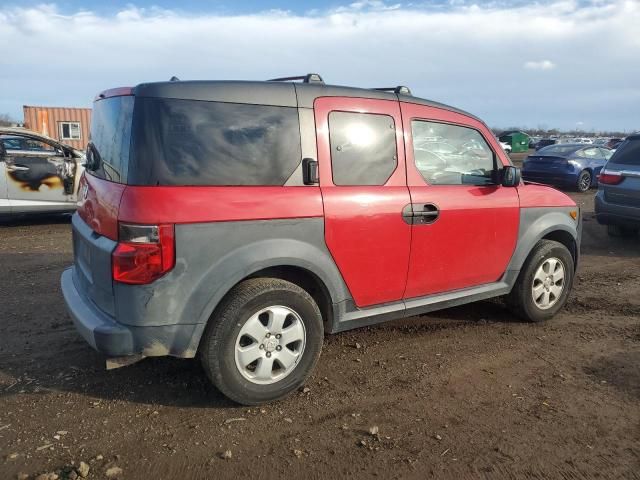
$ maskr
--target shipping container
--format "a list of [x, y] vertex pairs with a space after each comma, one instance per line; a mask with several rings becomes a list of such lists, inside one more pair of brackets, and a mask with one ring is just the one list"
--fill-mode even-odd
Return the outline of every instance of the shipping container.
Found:
[[88, 140], [90, 128], [91, 112], [91, 108], [42, 107], [44, 106], [27, 106], [23, 106], [25, 127], [31, 130], [47, 136], [80, 150], [85, 150]]

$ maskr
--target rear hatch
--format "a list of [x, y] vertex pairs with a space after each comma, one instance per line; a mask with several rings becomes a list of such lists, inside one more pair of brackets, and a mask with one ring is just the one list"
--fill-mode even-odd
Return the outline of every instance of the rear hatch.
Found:
[[605, 200], [609, 203], [640, 208], [640, 135], [635, 135], [630, 137], [620, 145], [614, 154], [605, 166], [602, 173], [603, 177], [607, 179], [605, 184], [602, 180], [600, 186], [604, 193]]
[[[132, 120], [134, 97], [129, 94], [113, 96], [104, 95], [95, 102], [93, 108], [90, 142], [87, 148], [86, 172], [79, 185], [77, 216], [73, 219], [74, 275], [74, 282], [79, 292], [87, 297], [100, 309], [113, 317], [115, 310], [115, 306], [111, 266], [111, 255], [117, 244], [118, 234], [118, 211], [121, 198], [125, 188]], [[117, 93], [131, 93], [125, 90]]]

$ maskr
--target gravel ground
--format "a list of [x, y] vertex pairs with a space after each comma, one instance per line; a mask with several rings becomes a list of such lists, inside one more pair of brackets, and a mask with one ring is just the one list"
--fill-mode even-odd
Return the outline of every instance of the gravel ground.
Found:
[[122, 369], [105, 372], [104, 361], [76, 333], [64, 308], [59, 285], [60, 272], [72, 262], [69, 220], [48, 218], [0, 226], [2, 333], [0, 337], [0, 479], [31, 478], [50, 471], [62, 478], [76, 478], [76, 469], [92, 478], [142, 479], [271, 478], [279, 476], [413, 478], [640, 478], [640, 240], [609, 238], [593, 217], [593, 193], [572, 196], [585, 208], [583, 255], [574, 291], [566, 308], [553, 320], [541, 325], [518, 322], [498, 301], [488, 301], [327, 337], [317, 370], [303, 390], [281, 402], [259, 408], [239, 407], [229, 402], [208, 384], [197, 362], [169, 358], [149, 359]]

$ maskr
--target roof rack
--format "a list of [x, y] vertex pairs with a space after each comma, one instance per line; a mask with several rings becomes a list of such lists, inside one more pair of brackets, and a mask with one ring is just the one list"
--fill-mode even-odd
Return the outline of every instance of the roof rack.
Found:
[[373, 90], [394, 92], [395, 94], [412, 95], [410, 90], [409, 87], [400, 85], [401, 86], [391, 87], [373, 88]]
[[308, 83], [325, 84], [322, 78], [319, 74], [314, 73], [310, 73], [300, 76], [296, 76], [276, 78], [267, 81], [300, 81], [300, 80], [304, 83]]

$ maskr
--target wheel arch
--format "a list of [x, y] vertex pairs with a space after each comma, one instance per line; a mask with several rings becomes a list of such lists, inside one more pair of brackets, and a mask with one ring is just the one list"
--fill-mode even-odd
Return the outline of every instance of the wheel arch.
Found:
[[314, 245], [289, 239], [259, 241], [240, 247], [229, 254], [210, 269], [205, 277], [201, 279], [199, 291], [195, 293], [194, 298], [205, 295], [206, 299], [200, 311], [197, 324], [190, 343], [190, 351], [195, 355], [206, 326], [215, 313], [216, 309], [233, 288], [243, 281], [252, 278], [276, 278], [292, 282], [307, 291], [317, 303], [323, 316], [325, 328], [329, 329], [333, 321], [333, 310], [332, 305], [350, 298], [349, 292], [336, 265], [328, 252]]
[[568, 249], [574, 261], [574, 265], [576, 265], [578, 260], [577, 255], [577, 241], [568, 231], [559, 229], [557, 230], [553, 230], [551, 231], [541, 238], [541, 240], [552, 240], [562, 244]]
[[504, 275], [503, 280], [511, 286], [515, 284], [520, 270], [538, 242], [544, 239], [557, 241], [567, 247], [574, 260], [574, 268], [578, 265], [580, 233], [579, 224], [568, 213], [577, 209], [577, 207], [542, 207], [540, 208], [525, 208], [521, 209], [520, 225], [517, 246]]

